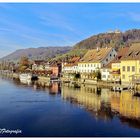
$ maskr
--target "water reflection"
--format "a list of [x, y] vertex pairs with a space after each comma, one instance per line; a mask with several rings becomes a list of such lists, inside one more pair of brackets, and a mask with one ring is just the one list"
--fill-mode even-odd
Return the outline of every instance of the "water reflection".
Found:
[[[140, 123], [140, 97], [133, 96], [133, 94], [132, 93], [128, 91], [124, 91], [120, 93], [118, 92], [112, 92], [108, 89], [104, 88], [100, 88], [96, 86], [92, 85], [82, 85], [80, 89], [76, 89], [71, 87], [64, 86], [64, 85], [61, 87], [60, 83], [55, 82], [53, 83], [49, 83], [48, 86], [44, 88], [40, 86], [36, 83], [29, 84], [28, 87], [33, 87], [34, 90], [43, 90], [54, 96], [55, 95], [61, 94], [62, 99], [65, 100], [69, 101], [69, 102], [77, 105], [81, 108], [84, 108], [96, 117], [96, 119], [110, 120], [114, 117], [112, 116], [119, 116], [120, 119], [123, 120], [122, 122], [129, 120], [128, 122], [131, 122], [136, 121]], [[28, 86], [20, 83], [19, 82], [19, 81], [14, 80], [14, 84], [15, 82], [16, 86], [23, 87]], [[140, 124], [139, 127], [140, 129]]]
[[113, 94], [111, 100], [111, 105], [112, 109], [116, 110], [117, 111], [123, 116], [134, 119], [140, 119], [140, 98], [138, 97], [133, 96], [130, 92], [126, 92], [126, 91], [118, 95], [117, 94]]
[[118, 116], [123, 123], [125, 122], [131, 126], [135, 127], [140, 128], [140, 97], [136, 97], [132, 95], [129, 91], [124, 91], [120, 93], [116, 92], [112, 92], [108, 89], [103, 88], [100, 90], [95, 86], [89, 86], [85, 85], [87, 86], [82, 86], [81, 89], [67, 88], [69, 87], [62, 86], [62, 94], [61, 94], [63, 99], [68, 101], [72, 103], [76, 103], [81, 106], [87, 110], [97, 118], [95, 119], [103, 119], [104, 121], [113, 119], [113, 117]]
[[[53, 83], [49, 83], [44, 87], [41, 86], [36, 82], [31, 83], [31, 85], [22, 84], [18, 81], [7, 80], [3, 81], [0, 85], [1, 92], [0, 96], [1, 102], [0, 108], [1, 112], [0, 121], [2, 127], [8, 126], [10, 128], [20, 128], [24, 131], [24, 135], [29, 136], [29, 135], [33, 136], [37, 135], [38, 136], [42, 135], [45, 136], [136, 136], [140, 136], [140, 97], [133, 96], [129, 91], [123, 91], [122, 93], [112, 92], [109, 89], [101, 88], [91, 85], [84, 85], [77, 89], [63, 85], [57, 82]], [[20, 126], [21, 123], [24, 126]]]

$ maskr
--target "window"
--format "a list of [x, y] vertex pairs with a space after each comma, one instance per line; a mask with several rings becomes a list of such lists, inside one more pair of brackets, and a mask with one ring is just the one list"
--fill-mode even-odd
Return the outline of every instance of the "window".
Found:
[[125, 71], [125, 66], [124, 67], [123, 65], [122, 70]]
[[130, 72], [130, 66], [127, 66], [127, 72]]
[[125, 79], [125, 75], [122, 75], [122, 79]]
[[129, 56], [134, 52], [131, 52], [127, 55]]
[[92, 68], [92, 63], [91, 66]]
[[101, 76], [104, 78], [106, 78], [106, 75]]
[[132, 72], [135, 72], [135, 66], [132, 66]]
[[108, 59], [106, 59], [106, 62], [108, 62]]

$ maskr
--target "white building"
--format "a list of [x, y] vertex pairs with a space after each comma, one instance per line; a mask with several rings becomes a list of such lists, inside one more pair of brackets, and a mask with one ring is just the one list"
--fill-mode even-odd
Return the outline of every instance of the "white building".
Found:
[[101, 80], [105, 81], [109, 81], [111, 78], [110, 71], [111, 73], [111, 68], [109, 68], [105, 67], [107, 68], [102, 68], [101, 71]]
[[50, 70], [50, 64], [46, 62], [45, 62], [42, 60], [38, 60], [34, 61], [34, 64], [32, 66], [32, 70]]
[[81, 73], [90, 73], [99, 69], [100, 71], [101, 67], [107, 66], [106, 65], [108, 64], [116, 57], [117, 53], [114, 48], [109, 48], [105, 47], [107, 48], [100, 48], [99, 50], [99, 48], [91, 50], [88, 51], [85, 55], [80, 61], [78, 64], [78, 71]]
[[76, 64], [74, 64], [62, 63], [62, 72], [65, 73], [77, 73], [78, 71], [78, 65]]

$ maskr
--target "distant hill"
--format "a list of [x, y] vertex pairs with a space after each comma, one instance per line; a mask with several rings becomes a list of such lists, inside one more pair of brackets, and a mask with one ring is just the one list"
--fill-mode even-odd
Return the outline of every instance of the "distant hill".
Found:
[[56, 57], [58, 55], [63, 54], [71, 50], [71, 47], [67, 46], [63, 47], [43, 47], [35, 48], [21, 49], [14, 52], [0, 59], [1, 60], [17, 61], [22, 57], [20, 56], [25, 56], [32, 60], [37, 59], [39, 60], [44, 59], [42, 60], [47, 59], [45, 60]]
[[117, 49], [121, 47], [127, 46], [131, 43], [136, 41], [140, 41], [140, 29], [134, 29], [121, 33], [123, 32], [117, 33], [113, 33], [115, 32], [109, 33], [101, 33], [97, 35], [94, 35], [86, 39], [79, 42], [75, 45], [74, 44], [74, 49], [91, 49], [95, 48], [100, 47], [100, 48], [108, 46], [109, 47], [115, 47]]

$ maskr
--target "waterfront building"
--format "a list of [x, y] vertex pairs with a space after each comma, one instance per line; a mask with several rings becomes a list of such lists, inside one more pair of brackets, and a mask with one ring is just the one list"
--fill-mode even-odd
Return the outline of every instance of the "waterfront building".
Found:
[[125, 56], [121, 59], [121, 78], [122, 84], [132, 85], [132, 82], [139, 82], [140, 80], [140, 43], [133, 43], [130, 47], [128, 51]]
[[77, 65], [78, 61], [79, 63], [80, 57], [75, 57], [71, 58], [68, 62], [63, 62], [62, 65], [62, 73], [63, 77], [69, 79], [73, 79], [74, 78], [74, 74], [77, 73], [78, 73], [78, 63]]
[[59, 77], [61, 72], [61, 64], [59, 64], [55, 63], [57, 64], [53, 64], [50, 66], [51, 72], [52, 70], [52, 75], [50, 76], [55, 77]]
[[110, 81], [111, 79], [111, 74], [110, 76], [111, 72], [111, 61], [109, 64], [104, 67], [101, 68], [101, 80], [106, 81]]
[[[100, 69], [108, 64], [116, 57], [117, 53], [114, 48], [109, 47], [111, 48], [105, 47], [107, 48], [100, 48], [89, 50], [80, 61], [79, 63], [78, 61], [78, 70], [81, 74], [82, 75], [90, 74], [98, 70], [100, 70]], [[83, 78], [85, 78], [84, 75]]]
[[38, 71], [49, 70], [50, 70], [50, 64], [47, 62], [43, 60], [35, 60], [32, 65], [32, 70]]
[[63, 69], [63, 73], [77, 73], [78, 71], [78, 65], [76, 64], [72, 64], [66, 63], [65, 65], [64, 63]]
[[120, 82], [121, 80], [121, 72], [120, 74], [121, 68], [121, 59], [125, 56], [129, 49], [129, 47], [123, 47], [125, 48], [120, 48], [118, 51], [116, 58], [112, 61], [111, 66], [111, 80], [115, 82]]
[[73, 58], [68, 61], [70, 62], [63, 62], [62, 65], [62, 72], [63, 74], [70, 73], [77, 73], [78, 71], [78, 63], [77, 65], [78, 61], [79, 63], [80, 57], [73, 57]]

